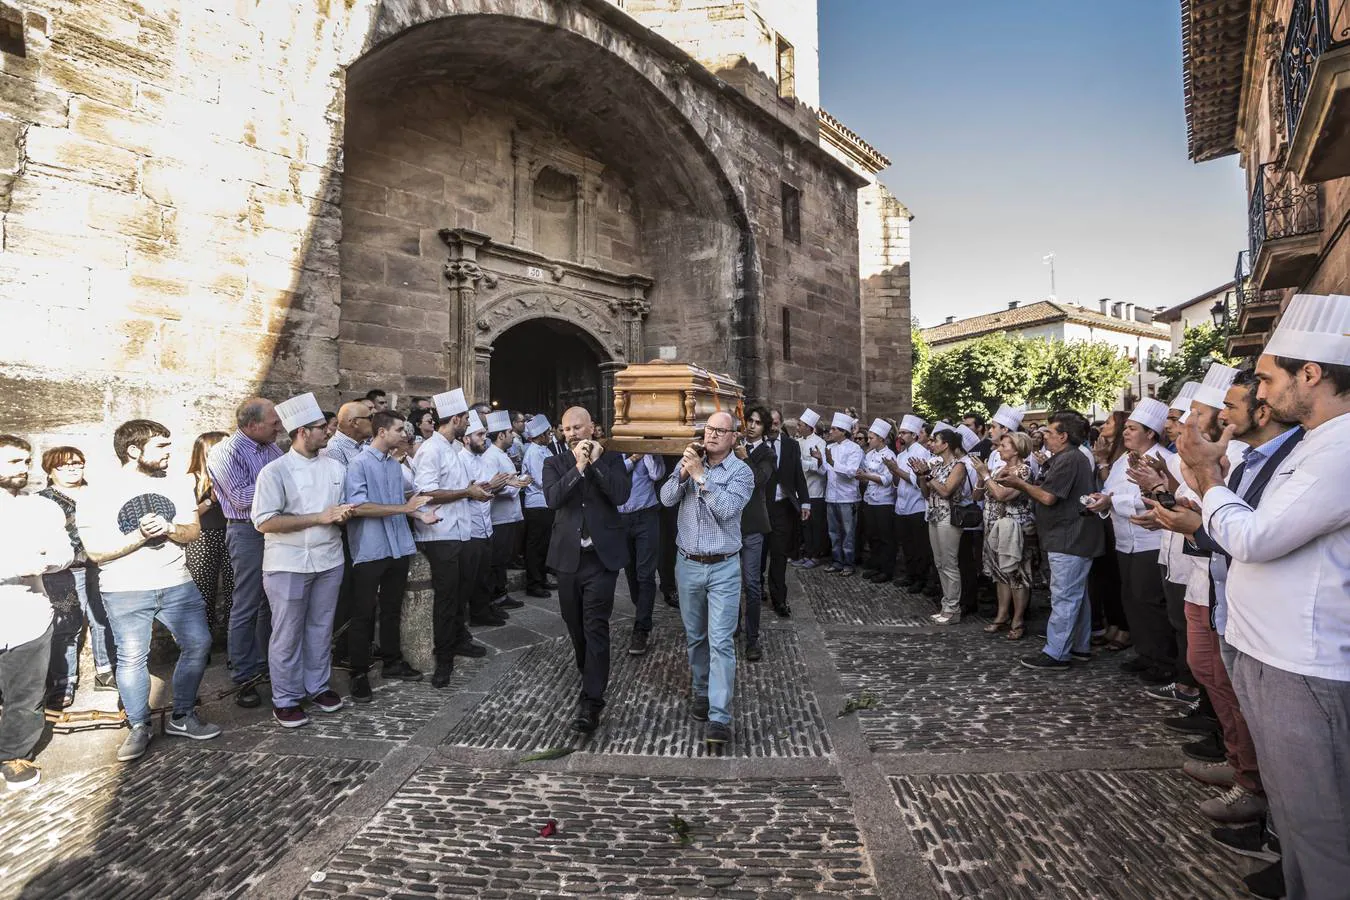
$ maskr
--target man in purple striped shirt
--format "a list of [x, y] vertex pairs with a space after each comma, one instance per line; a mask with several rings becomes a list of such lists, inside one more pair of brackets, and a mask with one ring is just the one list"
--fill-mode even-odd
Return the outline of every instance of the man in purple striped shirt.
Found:
[[[227, 521], [226, 542], [234, 577], [234, 592], [229, 624], [228, 651], [234, 683], [244, 685], [263, 672], [266, 664], [265, 653], [271, 632], [270, 610], [265, 597], [262, 580], [264, 539], [251, 522], [251, 508], [258, 475], [265, 465], [284, 455], [275, 442], [283, 427], [272, 401], [252, 397], [241, 404], [236, 411], [238, 430], [213, 448], [207, 460], [207, 468], [212, 480], [214, 494]], [[259, 706], [262, 700], [254, 686], [240, 688], [236, 698], [237, 704], [248, 709]]]

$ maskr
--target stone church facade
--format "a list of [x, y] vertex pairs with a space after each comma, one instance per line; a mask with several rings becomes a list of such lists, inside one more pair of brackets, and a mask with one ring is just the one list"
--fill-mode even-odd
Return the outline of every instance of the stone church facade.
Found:
[[0, 361], [0, 430], [91, 437], [136, 414], [164, 420], [179, 436], [227, 424], [240, 397], [312, 390], [329, 406], [375, 386], [407, 396], [461, 384], [504, 407], [548, 410], [575, 402], [608, 412], [612, 373], [630, 362], [661, 358], [691, 361], [740, 379], [755, 398], [828, 407], [866, 400], [875, 413], [895, 414], [909, 403], [908, 212], [875, 178], [886, 159], [817, 107], [814, 2], [684, 3], [653, 0], [302, 0], [293, 3], [35, 0], [18, 12], [23, 38], [0, 56], [0, 209], [3, 213], [0, 304], [10, 329]]

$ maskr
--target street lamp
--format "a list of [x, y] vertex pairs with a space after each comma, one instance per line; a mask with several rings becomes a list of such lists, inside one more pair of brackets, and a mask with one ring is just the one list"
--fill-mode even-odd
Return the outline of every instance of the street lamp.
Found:
[[1227, 294], [1224, 297], [1216, 301], [1210, 311], [1211, 316], [1214, 326], [1218, 329], [1227, 331], [1229, 317], [1227, 299]]

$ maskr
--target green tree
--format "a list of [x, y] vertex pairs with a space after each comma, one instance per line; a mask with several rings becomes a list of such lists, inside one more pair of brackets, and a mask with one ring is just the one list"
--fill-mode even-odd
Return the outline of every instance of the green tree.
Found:
[[1072, 409], [1083, 411], [1095, 404], [1108, 408], [1113, 406], [1121, 390], [1127, 383], [1132, 371], [1131, 362], [1109, 343], [1081, 341], [1063, 342], [1057, 341], [1047, 345], [1049, 352], [1030, 395], [1032, 404], [1049, 410]]
[[1020, 403], [1028, 397], [1035, 383], [1046, 355], [1044, 342], [1021, 339], [1000, 334], [986, 336], [943, 352], [934, 354], [915, 393], [916, 403], [930, 418], [939, 417], [952, 421], [969, 412], [981, 412], [987, 416], [993, 413], [1001, 402]]
[[933, 412], [924, 401], [921, 390], [931, 364], [933, 354], [929, 345], [922, 335], [917, 319], [912, 321], [912, 362], [911, 375], [913, 406], [915, 413], [926, 419], [932, 419]]
[[1186, 329], [1181, 347], [1178, 352], [1159, 361], [1155, 366], [1155, 371], [1165, 379], [1159, 387], [1159, 396], [1168, 399], [1172, 398], [1187, 381], [1201, 381], [1211, 362], [1217, 361], [1226, 365], [1236, 365], [1238, 361], [1225, 355], [1226, 343], [1226, 333], [1208, 322]]

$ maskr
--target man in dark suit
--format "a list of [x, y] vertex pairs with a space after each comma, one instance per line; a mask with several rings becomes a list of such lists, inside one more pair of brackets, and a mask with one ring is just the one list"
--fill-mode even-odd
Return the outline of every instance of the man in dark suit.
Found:
[[598, 726], [610, 667], [610, 625], [617, 574], [629, 561], [619, 507], [628, 500], [632, 485], [621, 454], [606, 451], [593, 439], [594, 427], [589, 411], [575, 406], [564, 413], [561, 426], [568, 448], [544, 462], [543, 489], [547, 505], [555, 514], [546, 564], [558, 574], [560, 609], [573, 643], [578, 669], [582, 672], [583, 688], [572, 729], [589, 734]]
[[781, 618], [790, 616], [785, 575], [789, 553], [798, 546], [798, 522], [807, 522], [811, 513], [807, 483], [802, 464], [800, 444], [794, 439], [783, 435], [781, 412], [774, 409], [771, 414], [772, 425], [766, 439], [775, 456], [775, 469], [765, 489], [765, 496], [770, 518], [768, 557], [768, 590], [773, 609]]

